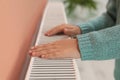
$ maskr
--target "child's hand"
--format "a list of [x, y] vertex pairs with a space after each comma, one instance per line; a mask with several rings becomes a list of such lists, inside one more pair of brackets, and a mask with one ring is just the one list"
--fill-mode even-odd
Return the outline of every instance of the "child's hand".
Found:
[[61, 40], [47, 44], [36, 46], [31, 48], [31, 50], [29, 52], [32, 56], [37, 57], [39, 57], [47, 59], [56, 59], [71, 58], [80, 58], [80, 54], [78, 48], [77, 40], [75, 39], [63, 39], [65, 40]]
[[67, 35], [74, 35], [81, 34], [81, 31], [79, 27], [68, 24], [63, 24], [58, 26], [57, 26], [54, 28], [50, 30], [45, 33], [46, 36], [51, 36], [59, 33], [63, 33]]

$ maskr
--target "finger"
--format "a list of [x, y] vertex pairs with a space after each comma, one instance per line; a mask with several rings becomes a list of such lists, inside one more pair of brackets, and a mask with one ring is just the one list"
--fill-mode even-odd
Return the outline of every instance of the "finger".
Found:
[[50, 59], [56, 59], [58, 55], [56, 54], [58, 53], [53, 53], [49, 54], [41, 55], [41, 58]]
[[61, 52], [62, 51], [58, 50], [56, 51], [55, 51], [51, 53], [43, 55], [43, 57], [41, 54], [41, 58], [50, 59], [63, 59], [67, 57], [63, 55], [65, 54], [61, 54]]
[[35, 46], [30, 49], [32, 51], [38, 50], [42, 48], [46, 48], [45, 47], [54, 45], [54, 43], [47, 43], [49, 44], [44, 44]]
[[44, 50], [35, 52], [32, 52], [32, 56], [37, 56], [37, 57], [45, 54], [49, 54], [54, 53], [60, 51], [57, 49], [48, 49]]
[[37, 52], [33, 52], [31, 55], [31, 56], [38, 57], [42, 55], [48, 54], [47, 51], [41, 51]]
[[35, 49], [35, 46], [32, 46], [30, 49], [30, 50]]
[[30, 48], [30, 50], [34, 50], [42, 45], [36, 45], [38, 46], [34, 46]]
[[47, 33], [46, 34], [47, 36], [51, 36], [61, 32], [63, 31], [62, 28], [57, 27], [53, 29]]
[[49, 49], [44, 49], [36, 51], [31, 52], [33, 53], [37, 53], [41, 54], [45, 52], [48, 53], [53, 53], [57, 51], [59, 49], [53, 48], [47, 48]]
[[51, 51], [57, 50], [57, 47], [55, 46], [45, 46], [47, 47], [42, 47], [35, 50], [32, 50], [32, 52], [37, 52], [44, 51], [48, 50]]
[[46, 36], [51, 36], [61, 32], [63, 32], [63, 28], [62, 27], [64, 26], [58, 26], [54, 28], [45, 33]]

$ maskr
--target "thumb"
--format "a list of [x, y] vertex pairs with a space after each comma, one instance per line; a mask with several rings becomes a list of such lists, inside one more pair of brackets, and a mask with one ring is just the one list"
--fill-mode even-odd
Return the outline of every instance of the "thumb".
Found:
[[73, 35], [74, 33], [74, 29], [72, 28], [65, 28], [64, 30], [64, 34], [69, 35]]

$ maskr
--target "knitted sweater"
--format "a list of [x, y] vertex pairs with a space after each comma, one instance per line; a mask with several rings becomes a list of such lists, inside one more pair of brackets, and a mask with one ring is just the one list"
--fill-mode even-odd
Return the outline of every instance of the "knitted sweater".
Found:
[[107, 5], [107, 11], [104, 13], [99, 17], [93, 20], [78, 25], [82, 31], [82, 35], [77, 35], [79, 46], [80, 51], [81, 55], [81, 59], [84, 60], [101, 60], [116, 59], [116, 64], [115, 71], [114, 75], [115, 73], [115, 80], [120, 80], [120, 0], [109, 0], [109, 1]]

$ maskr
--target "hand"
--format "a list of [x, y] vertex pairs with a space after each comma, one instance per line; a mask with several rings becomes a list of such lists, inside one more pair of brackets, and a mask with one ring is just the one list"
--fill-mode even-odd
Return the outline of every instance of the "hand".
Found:
[[50, 30], [45, 33], [46, 36], [52, 36], [59, 33], [64, 33], [66, 35], [74, 35], [81, 34], [81, 31], [79, 27], [78, 26], [74, 26], [69, 24], [63, 24], [58, 26], [57, 26], [54, 28]]
[[31, 48], [29, 52], [31, 55], [31, 56], [43, 58], [48, 59], [56, 59], [71, 58], [80, 58], [80, 55], [77, 42], [77, 39], [63, 39], [65, 40], [61, 40], [47, 44], [41, 45], [36, 46]]

